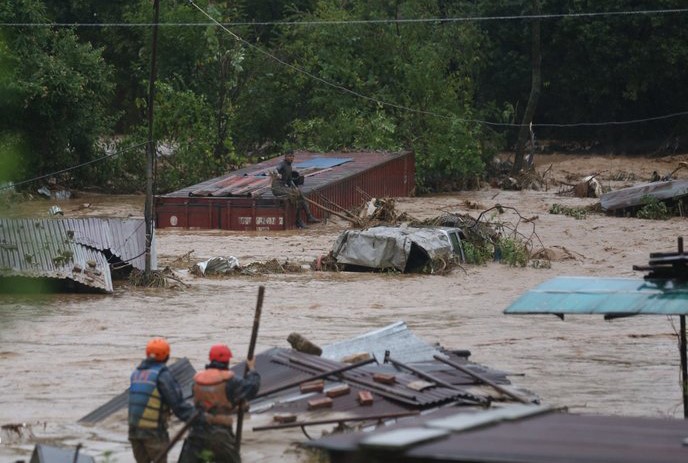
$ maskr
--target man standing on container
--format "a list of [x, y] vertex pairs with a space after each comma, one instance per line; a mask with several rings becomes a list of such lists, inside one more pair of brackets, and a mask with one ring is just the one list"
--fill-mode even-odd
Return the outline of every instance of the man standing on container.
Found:
[[[183, 394], [180, 386], [166, 366], [170, 353], [170, 346], [164, 338], [153, 338], [146, 345], [146, 357], [131, 375], [131, 384], [129, 390], [128, 420], [129, 426], [128, 436], [137, 463], [149, 463], [159, 456], [166, 448], [170, 440], [167, 427], [171, 411], [181, 420], [188, 421], [195, 411], [191, 404], [184, 401]], [[159, 461], [167, 463], [166, 456]]]
[[260, 387], [260, 376], [255, 370], [255, 358], [246, 360], [248, 371], [244, 378], [237, 377], [228, 367], [232, 354], [228, 346], [223, 344], [217, 344], [212, 346], [209, 352], [210, 363], [206, 365], [206, 369], [194, 375], [193, 394], [195, 406], [203, 411], [204, 421], [194, 423], [181, 451], [179, 463], [198, 463], [208, 461], [216, 463], [238, 463], [242, 460], [236, 449], [236, 440], [232, 429], [233, 415], [244, 400], [249, 400], [255, 397]]
[[302, 209], [306, 215], [306, 219], [308, 223], [317, 223], [321, 221], [313, 216], [299, 186], [303, 184], [305, 179], [297, 171], [293, 170], [292, 165], [295, 157], [293, 152], [286, 152], [284, 158], [277, 167], [277, 171], [278, 177], [273, 180], [272, 189], [273, 194], [277, 197], [281, 197], [288, 196], [296, 202], [296, 224], [297, 228], [305, 228], [305, 224], [300, 217]]

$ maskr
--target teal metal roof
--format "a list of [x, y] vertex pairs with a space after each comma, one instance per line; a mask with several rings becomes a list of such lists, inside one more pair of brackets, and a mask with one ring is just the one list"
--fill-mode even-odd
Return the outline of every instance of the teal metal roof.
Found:
[[650, 280], [623, 278], [558, 277], [547, 281], [527, 292], [504, 310], [505, 314], [573, 314], [630, 315], [649, 314], [672, 315], [688, 315], [688, 283], [671, 280]]

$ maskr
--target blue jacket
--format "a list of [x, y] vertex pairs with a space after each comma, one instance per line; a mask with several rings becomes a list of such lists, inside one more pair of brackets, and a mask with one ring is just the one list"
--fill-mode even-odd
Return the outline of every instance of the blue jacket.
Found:
[[164, 363], [150, 359], [146, 359], [132, 372], [129, 393], [129, 437], [140, 438], [158, 437], [163, 438], [167, 437], [167, 423], [171, 412], [181, 420], [186, 422], [194, 412], [193, 406], [184, 400], [181, 388]]

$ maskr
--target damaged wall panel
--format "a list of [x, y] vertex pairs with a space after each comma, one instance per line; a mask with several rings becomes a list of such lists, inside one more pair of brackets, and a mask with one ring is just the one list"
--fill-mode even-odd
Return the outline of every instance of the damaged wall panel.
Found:
[[0, 290], [16, 289], [18, 285], [29, 281], [28, 287], [47, 288], [54, 290], [113, 292], [111, 265], [128, 266], [142, 269], [145, 262], [145, 229], [143, 219], [92, 218], [8, 219], [0, 218]]

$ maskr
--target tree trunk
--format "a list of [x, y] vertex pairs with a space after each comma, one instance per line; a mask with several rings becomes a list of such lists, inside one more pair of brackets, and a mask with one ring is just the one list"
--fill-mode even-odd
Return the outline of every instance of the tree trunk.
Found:
[[[531, 91], [520, 129], [516, 146], [514, 164], [512, 170], [513, 175], [518, 174], [523, 168], [523, 163], [526, 140], [527, 140], [535, 111], [540, 94], [541, 84], [541, 42], [540, 19], [535, 17], [532, 27], [532, 68]], [[540, 0], [532, 0], [533, 14], [540, 15]]]

